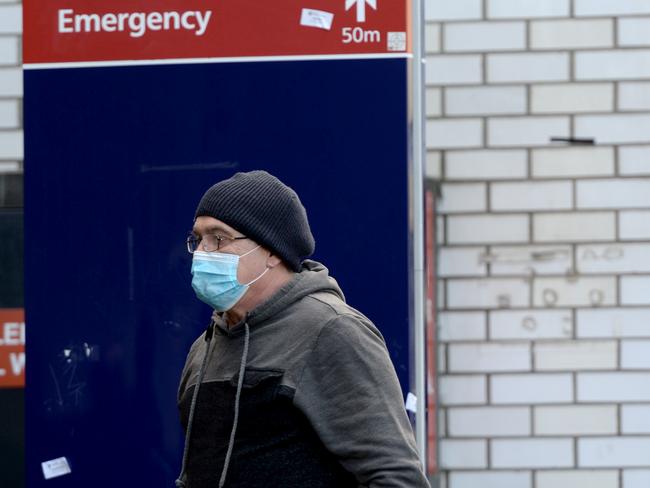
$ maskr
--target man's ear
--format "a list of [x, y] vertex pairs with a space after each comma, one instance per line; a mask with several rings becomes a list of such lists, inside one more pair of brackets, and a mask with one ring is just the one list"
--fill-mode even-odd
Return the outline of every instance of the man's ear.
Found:
[[267, 259], [267, 267], [269, 268], [273, 268], [279, 265], [283, 262], [281, 258], [275, 254], [271, 253], [269, 257]]

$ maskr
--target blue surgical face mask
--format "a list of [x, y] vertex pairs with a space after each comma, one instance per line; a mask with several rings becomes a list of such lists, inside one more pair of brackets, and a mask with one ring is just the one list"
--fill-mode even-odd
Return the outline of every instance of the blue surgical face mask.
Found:
[[239, 260], [261, 247], [259, 246], [240, 256], [239, 255], [217, 252], [210, 252], [194, 251], [191, 271], [193, 276], [192, 281], [192, 286], [198, 298], [219, 312], [223, 312], [230, 309], [244, 296], [250, 285], [259, 279], [267, 272], [269, 268], [265, 269], [258, 277], [246, 284], [238, 283], [237, 274]]

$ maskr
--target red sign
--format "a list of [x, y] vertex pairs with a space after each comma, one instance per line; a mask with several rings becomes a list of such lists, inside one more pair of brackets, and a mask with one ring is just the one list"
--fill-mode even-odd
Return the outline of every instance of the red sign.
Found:
[[25, 340], [25, 332], [24, 309], [0, 309], [0, 388], [13, 387], [24, 387], [25, 354], [24, 350]]
[[46, 63], [170, 59], [365, 54], [403, 54], [411, 51], [409, 0], [136, 0], [114, 0], [106, 2], [89, 2], [85, 0], [52, 1], [24, 0], [24, 64]]

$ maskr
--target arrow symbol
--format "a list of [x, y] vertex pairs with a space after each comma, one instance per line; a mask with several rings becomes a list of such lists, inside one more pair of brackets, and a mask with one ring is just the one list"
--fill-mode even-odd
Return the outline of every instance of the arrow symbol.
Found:
[[365, 22], [366, 19], [365, 12], [366, 3], [375, 10], [377, 9], [377, 0], [346, 0], [345, 9], [348, 10], [354, 5], [356, 4], [356, 8], [357, 22]]

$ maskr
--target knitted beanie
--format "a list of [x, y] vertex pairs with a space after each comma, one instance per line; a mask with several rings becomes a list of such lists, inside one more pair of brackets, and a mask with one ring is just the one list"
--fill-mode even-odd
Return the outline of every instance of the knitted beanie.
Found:
[[194, 217], [209, 216], [222, 221], [273, 252], [284, 260], [294, 271], [299, 272], [302, 259], [308, 257], [314, 252], [315, 244], [309, 225], [305, 209], [301, 203], [296, 192], [265, 171], [258, 170], [245, 173], [237, 173], [229, 179], [218, 182], [206, 191], [199, 203]]

